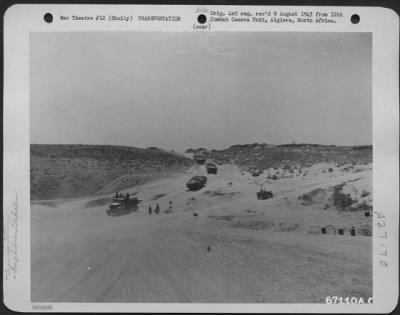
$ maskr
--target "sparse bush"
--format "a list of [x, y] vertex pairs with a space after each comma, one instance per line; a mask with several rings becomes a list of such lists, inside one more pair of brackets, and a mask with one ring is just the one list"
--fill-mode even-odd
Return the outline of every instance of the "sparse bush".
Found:
[[368, 192], [364, 190], [363, 191], [361, 195], [361, 197], [366, 197], [371, 194], [369, 193], [371, 192]]
[[311, 198], [310, 194], [303, 194], [303, 195], [299, 197], [301, 199], [307, 203], [311, 203], [312, 201], [312, 196]]
[[334, 204], [338, 210], [348, 210], [348, 209], [355, 201], [352, 199], [350, 194], [346, 194], [342, 193], [342, 189], [344, 185], [345, 184], [341, 184], [334, 187], [334, 192], [332, 196], [333, 198]]
[[365, 201], [355, 207], [352, 207], [351, 210], [355, 211], [359, 210], [364, 211], [369, 211], [373, 209], [374, 208], [370, 205], [368, 205]]
[[352, 149], [355, 150], [372, 150], [373, 146], [371, 145], [361, 145], [359, 146], [353, 146]]
[[334, 203], [338, 210], [347, 210], [349, 206], [351, 206], [354, 202], [349, 194], [337, 193], [334, 197]]

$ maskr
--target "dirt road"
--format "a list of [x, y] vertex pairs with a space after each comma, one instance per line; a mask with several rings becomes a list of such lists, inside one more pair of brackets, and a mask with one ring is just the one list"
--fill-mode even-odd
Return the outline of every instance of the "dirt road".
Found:
[[[350, 174], [346, 177], [329, 178], [313, 182], [309, 181], [299, 182], [294, 189], [291, 185], [276, 184], [276, 198], [261, 203], [254, 198], [257, 185], [230, 166], [221, 168], [218, 175], [210, 175], [208, 185], [198, 192], [187, 192], [185, 185], [190, 176], [204, 172], [203, 168], [195, 168], [184, 174], [144, 185], [134, 189], [142, 201], [138, 212], [111, 218], [105, 214], [106, 206], [86, 207], [86, 200], [73, 200], [61, 203], [55, 208], [37, 204], [31, 205], [31, 221], [32, 245], [31, 249], [32, 301], [37, 302], [285, 302], [323, 302], [327, 295], [369, 297], [372, 293], [371, 238], [327, 235], [311, 235], [302, 230], [288, 232], [276, 231], [261, 231], [229, 227], [224, 220], [215, 220], [209, 216], [215, 215], [247, 219], [254, 216], [277, 220], [285, 219], [302, 223], [307, 219], [308, 212], [297, 212], [280, 204], [284, 197], [297, 198], [298, 194], [313, 187], [328, 186], [363, 174]], [[314, 214], [314, 220], [344, 220], [331, 214]], [[147, 207], [160, 203], [162, 214], [148, 216]], [[171, 215], [163, 212], [169, 207], [169, 201], [173, 202]], [[220, 191], [223, 187], [224, 194], [214, 195], [206, 192]]]

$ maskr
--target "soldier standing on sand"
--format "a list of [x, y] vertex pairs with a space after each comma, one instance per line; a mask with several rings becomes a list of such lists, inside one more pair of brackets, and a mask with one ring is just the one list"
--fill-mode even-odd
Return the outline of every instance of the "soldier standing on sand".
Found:
[[158, 214], [160, 213], [160, 208], [158, 203], [156, 204], [155, 213]]
[[148, 210], [149, 211], [149, 215], [152, 215], [152, 209], [150, 204]]

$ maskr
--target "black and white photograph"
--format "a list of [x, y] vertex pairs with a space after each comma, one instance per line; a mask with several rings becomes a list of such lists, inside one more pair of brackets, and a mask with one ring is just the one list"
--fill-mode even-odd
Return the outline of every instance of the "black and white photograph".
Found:
[[226, 6], [158, 6], [20, 5], [7, 10], [5, 17], [4, 73], [3, 248], [4, 303], [10, 310], [28, 312], [100, 312], [299, 313], [390, 313], [398, 298], [399, 119], [398, 115], [399, 17], [385, 8]]
[[196, 302], [321, 303], [328, 296], [372, 297], [372, 174], [371, 33], [257, 33], [253, 32], [197, 34], [185, 33], [66, 33], [62, 34], [36, 33], [30, 35], [30, 128], [31, 264], [31, 294], [33, 302]]

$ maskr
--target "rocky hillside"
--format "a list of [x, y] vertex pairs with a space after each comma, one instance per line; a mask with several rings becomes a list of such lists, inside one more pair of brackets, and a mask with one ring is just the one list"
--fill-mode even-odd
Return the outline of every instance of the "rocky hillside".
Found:
[[31, 200], [79, 197], [99, 193], [105, 193], [139, 184], [184, 170], [192, 165], [193, 161], [177, 154], [153, 147], [145, 149], [132, 147], [97, 145], [44, 145], [32, 144], [30, 148], [31, 154], [30, 166]]

